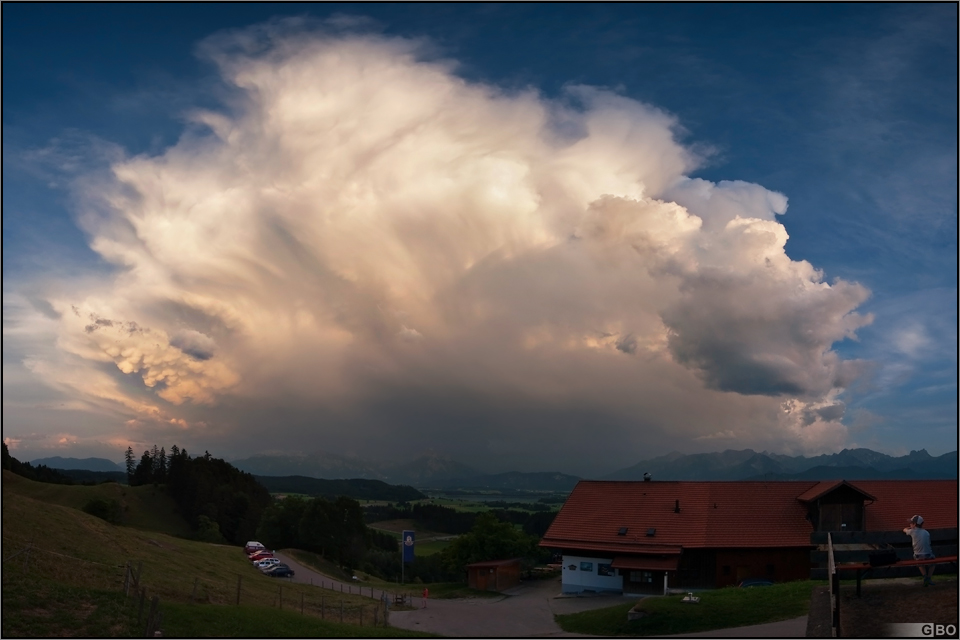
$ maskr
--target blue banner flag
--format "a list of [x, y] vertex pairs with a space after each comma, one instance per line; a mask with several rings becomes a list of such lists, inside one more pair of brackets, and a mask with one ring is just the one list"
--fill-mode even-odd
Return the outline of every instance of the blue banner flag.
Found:
[[402, 550], [403, 562], [405, 563], [414, 562], [415, 532], [411, 530], [406, 530], [402, 532]]

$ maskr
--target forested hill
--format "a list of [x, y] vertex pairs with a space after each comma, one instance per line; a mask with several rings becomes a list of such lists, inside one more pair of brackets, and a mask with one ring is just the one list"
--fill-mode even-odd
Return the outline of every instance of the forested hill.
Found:
[[412, 487], [405, 485], [391, 485], [378, 480], [364, 479], [332, 480], [295, 475], [293, 476], [255, 476], [256, 480], [269, 491], [273, 493], [290, 493], [330, 497], [346, 496], [358, 500], [381, 500], [393, 502], [401, 502], [427, 498], [424, 494]]

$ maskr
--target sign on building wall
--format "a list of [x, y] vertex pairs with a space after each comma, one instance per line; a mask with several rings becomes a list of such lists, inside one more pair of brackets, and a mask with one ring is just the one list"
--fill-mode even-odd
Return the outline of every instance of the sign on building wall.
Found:
[[404, 530], [402, 533], [402, 548], [403, 562], [406, 563], [413, 562], [414, 560], [415, 532], [411, 530]]

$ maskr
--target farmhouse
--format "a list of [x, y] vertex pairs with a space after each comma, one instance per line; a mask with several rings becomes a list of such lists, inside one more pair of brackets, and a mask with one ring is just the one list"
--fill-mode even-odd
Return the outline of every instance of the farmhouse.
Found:
[[811, 533], [818, 531], [895, 531], [904, 527], [909, 516], [923, 514], [927, 528], [957, 527], [957, 482], [953, 480], [883, 481], [811, 481], [666, 482], [636, 481], [579, 481], [539, 545], [560, 551], [563, 556], [563, 592], [606, 591], [633, 593], [657, 593], [669, 588], [730, 586], [748, 578], [764, 578], [776, 581], [806, 579], [810, 572]]

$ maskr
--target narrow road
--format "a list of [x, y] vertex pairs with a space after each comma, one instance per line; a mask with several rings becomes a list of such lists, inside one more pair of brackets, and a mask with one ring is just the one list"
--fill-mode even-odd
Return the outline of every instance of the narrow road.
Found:
[[[586, 597], [557, 597], [560, 592], [560, 578], [527, 581], [498, 598], [469, 598], [428, 600], [424, 609], [422, 598], [413, 598], [412, 603], [417, 609], [410, 611], [390, 611], [389, 618], [390, 626], [454, 637], [578, 637], [578, 635], [565, 632], [555, 623], [554, 616], [606, 607], [634, 600], [637, 596], [601, 595]], [[380, 589], [353, 583], [338, 581], [304, 566], [286, 554], [276, 553], [276, 557], [296, 571], [292, 581], [339, 593], [347, 593], [380, 599], [384, 592]], [[804, 637], [806, 633], [806, 616], [795, 619], [772, 623], [689, 634], [681, 637]], [[393, 593], [387, 590], [388, 598], [392, 601]]]
[[[288, 565], [296, 573], [293, 577], [284, 579], [301, 584], [311, 584], [319, 588], [337, 593], [357, 595], [379, 600], [384, 594], [383, 590], [355, 583], [339, 581], [313, 570], [298, 562], [289, 555], [279, 552], [274, 552], [275, 556], [283, 563]], [[392, 603], [393, 593], [388, 590], [386, 592]]]

